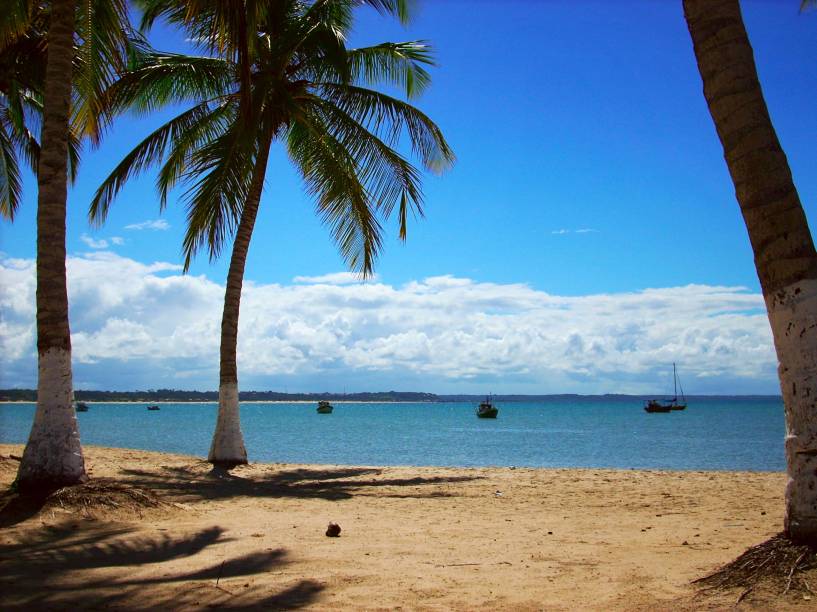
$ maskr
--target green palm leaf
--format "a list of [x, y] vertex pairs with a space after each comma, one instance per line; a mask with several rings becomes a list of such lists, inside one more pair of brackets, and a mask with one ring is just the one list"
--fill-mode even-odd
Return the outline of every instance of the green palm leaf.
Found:
[[188, 270], [192, 260], [200, 249], [207, 248], [211, 261], [219, 256], [228, 238], [234, 233], [247, 195], [254, 165], [255, 148], [243, 138], [244, 132], [240, 122], [233, 122], [228, 129], [190, 156], [188, 173], [189, 177], [198, 177], [184, 196], [187, 203], [187, 230], [183, 241], [184, 269]]
[[426, 115], [414, 107], [402, 101], [377, 91], [349, 85], [341, 85], [323, 82], [317, 87], [321, 95], [374, 133], [383, 134], [388, 143], [395, 143], [404, 129], [409, 137], [413, 153], [418, 156], [428, 170], [439, 173], [449, 168], [455, 162], [455, 157], [438, 126]]
[[382, 245], [382, 230], [374, 210], [369, 207], [367, 193], [359, 177], [357, 164], [342, 143], [336, 139], [318, 114], [306, 112], [300, 115], [290, 126], [287, 143], [290, 156], [302, 174], [307, 190], [317, 201], [317, 209], [322, 221], [328, 225], [342, 255], [351, 269], [359, 272], [365, 277], [373, 273], [374, 263]]
[[384, 43], [374, 46], [349, 50], [348, 59], [356, 81], [361, 81], [370, 86], [389, 84], [402, 88], [410, 99], [420, 96], [430, 84], [431, 77], [421, 64], [434, 65], [433, 52], [425, 40], [399, 43]]
[[169, 146], [177, 140], [182, 139], [189, 130], [195, 130], [200, 123], [208, 120], [208, 115], [212, 112], [208, 101], [195, 106], [166, 123], [142, 140], [113, 170], [96, 191], [89, 208], [89, 222], [100, 225], [105, 221], [112, 201], [128, 179], [161, 162]]
[[423, 217], [421, 181], [420, 173], [411, 163], [347, 114], [333, 104], [316, 98], [313, 102], [324, 123], [355, 162], [356, 167], [369, 198], [386, 219], [391, 215], [395, 206], [400, 205], [400, 238], [405, 240], [407, 232], [407, 212], [410, 207], [415, 216]]
[[106, 112], [116, 113], [131, 109], [144, 114], [171, 103], [178, 103], [220, 97], [230, 92], [234, 86], [234, 71], [232, 65], [218, 58], [188, 56], [177, 54], [135, 51], [131, 53], [130, 68], [105, 93]]
[[0, 122], [0, 215], [12, 221], [20, 203], [22, 188], [20, 173], [14, 146], [11, 136], [8, 131], [6, 122]]

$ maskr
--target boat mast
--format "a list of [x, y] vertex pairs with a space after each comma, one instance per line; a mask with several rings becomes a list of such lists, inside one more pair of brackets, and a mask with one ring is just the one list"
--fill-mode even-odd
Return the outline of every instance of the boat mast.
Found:
[[674, 401], [677, 400], [677, 382], [676, 365], [677, 364], [673, 363], [673, 369], [674, 389]]

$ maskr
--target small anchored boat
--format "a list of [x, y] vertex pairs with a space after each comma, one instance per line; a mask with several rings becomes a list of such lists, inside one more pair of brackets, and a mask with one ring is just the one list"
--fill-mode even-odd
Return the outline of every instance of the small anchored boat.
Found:
[[[674, 411], [684, 410], [687, 406], [684, 394], [677, 375], [676, 364], [673, 363], [674, 397], [668, 401], [662, 401], [654, 399], [649, 400], [645, 403], [644, 410], [649, 413], [666, 413]], [[681, 400], [679, 403], [678, 394], [679, 388], [681, 393]]]
[[147, 408], [148, 411], [156, 411], [160, 410], [160, 407], [157, 405], [151, 405], [147, 406]]
[[82, 402], [77, 402], [75, 408], [77, 412], [87, 412], [89, 409], [89, 407], [86, 403]]
[[333, 406], [327, 401], [323, 400], [318, 402], [317, 413], [320, 414], [331, 414], [333, 410]]
[[476, 410], [476, 414], [478, 418], [496, 418], [498, 414], [498, 410], [493, 404], [491, 400], [490, 396], [487, 396], [485, 401], [481, 402]]

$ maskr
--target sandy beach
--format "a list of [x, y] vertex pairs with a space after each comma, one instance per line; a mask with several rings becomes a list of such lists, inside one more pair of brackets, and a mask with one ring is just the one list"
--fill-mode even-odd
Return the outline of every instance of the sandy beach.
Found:
[[[575, 469], [365, 467], [259, 464], [237, 468], [231, 475], [212, 475], [209, 465], [196, 457], [86, 446], [86, 459], [93, 484], [88, 491], [57, 496], [40, 508], [19, 508], [5, 494], [0, 545], [0, 609], [120, 608], [337, 609], [571, 610], [575, 609], [678, 610], [733, 608], [738, 592], [699, 593], [691, 582], [781, 530], [785, 476], [779, 473], [693, 472]], [[814, 602], [800, 592], [784, 595], [758, 589], [739, 604], [746, 609], [814, 609]], [[20, 445], [0, 445], [0, 487], [5, 491], [15, 476]], [[342, 526], [339, 538], [324, 535], [330, 520]]]

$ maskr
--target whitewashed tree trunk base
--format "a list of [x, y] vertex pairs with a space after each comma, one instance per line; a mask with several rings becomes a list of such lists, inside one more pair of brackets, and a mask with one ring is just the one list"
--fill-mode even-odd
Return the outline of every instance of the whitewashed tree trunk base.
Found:
[[73, 403], [71, 357], [70, 350], [53, 348], [39, 355], [38, 398], [34, 421], [18, 472], [17, 485], [21, 491], [48, 491], [64, 486], [78, 484], [87, 480], [75, 409]]
[[785, 529], [790, 538], [796, 541], [817, 542], [817, 280], [805, 280], [765, 297], [780, 366], [779, 373], [786, 414], [786, 435], [785, 446], [788, 469], [788, 481], [786, 489], [786, 506]]
[[238, 385], [234, 383], [222, 383], [219, 389], [219, 406], [217, 422], [208, 458], [209, 462], [219, 466], [230, 467], [247, 463], [247, 456], [240, 424], [238, 393]]

